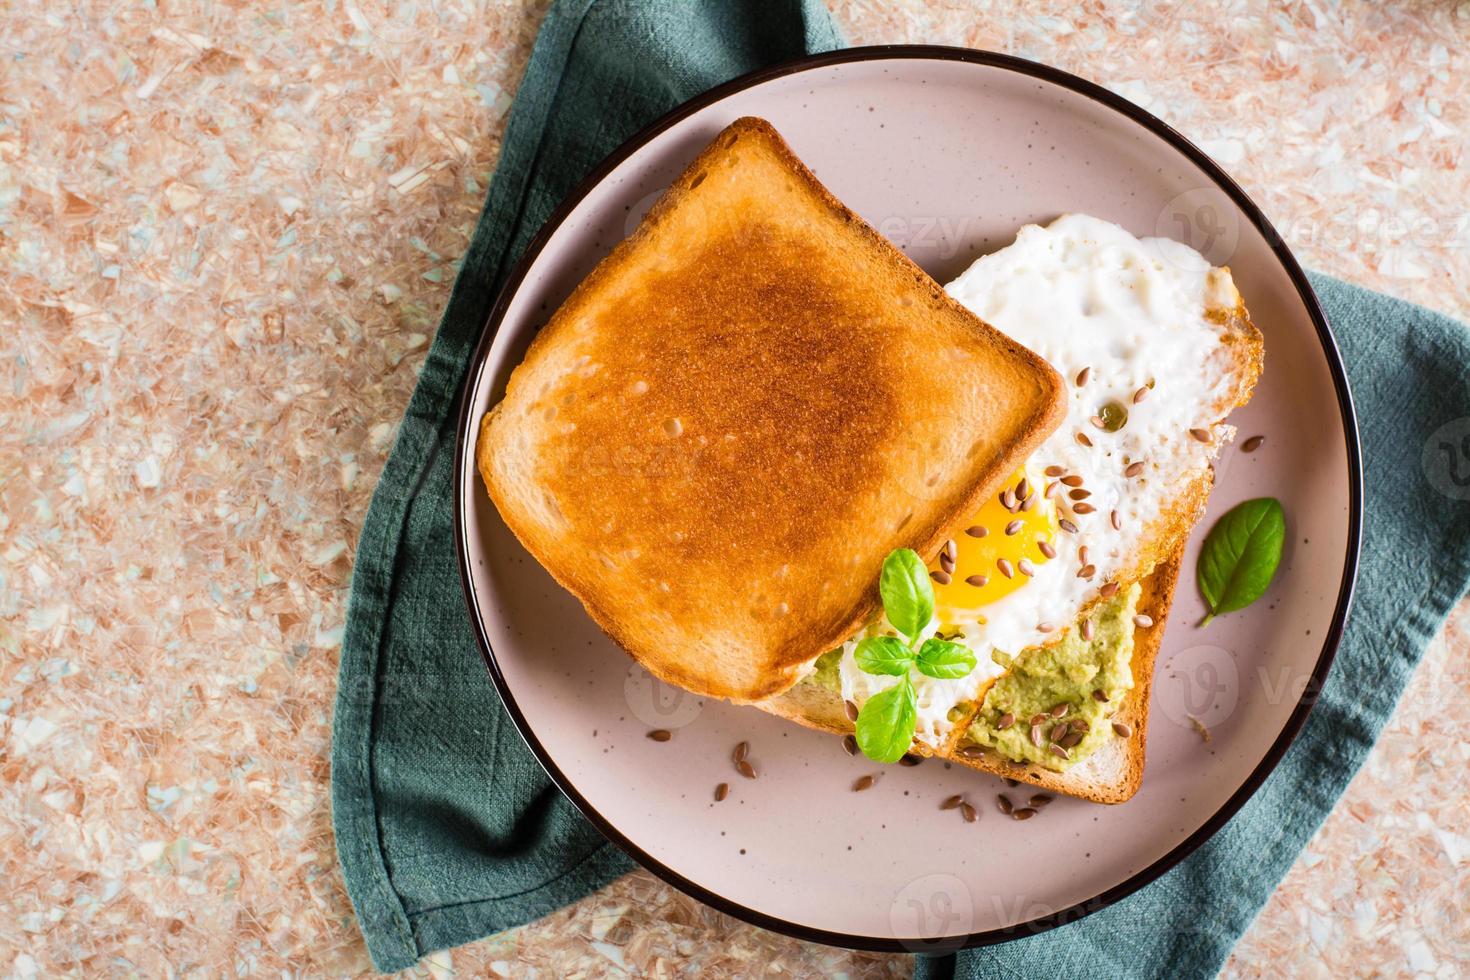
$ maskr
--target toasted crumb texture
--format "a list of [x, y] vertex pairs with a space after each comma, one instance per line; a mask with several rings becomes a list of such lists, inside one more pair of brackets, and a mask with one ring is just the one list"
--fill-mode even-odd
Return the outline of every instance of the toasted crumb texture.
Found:
[[533, 556], [579, 599], [603, 629], [656, 676], [701, 694], [752, 702], [793, 686], [804, 664], [839, 643], [876, 614], [878, 569], [891, 549], [909, 547], [930, 559], [967, 516], [1056, 427], [1063, 415], [1062, 381], [1044, 361], [979, 320], [822, 187], [767, 122], [745, 117], [720, 134], [650, 211], [635, 233], [601, 262], [545, 326], [510, 379], [504, 399], [484, 417], [476, 450], [478, 470], [503, 519]]

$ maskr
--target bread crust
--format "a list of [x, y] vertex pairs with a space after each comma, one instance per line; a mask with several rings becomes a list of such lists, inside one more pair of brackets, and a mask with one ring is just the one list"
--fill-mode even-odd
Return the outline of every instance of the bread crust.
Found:
[[893, 548], [912, 547], [927, 559], [1060, 422], [1064, 414], [1063, 382], [1045, 361], [979, 320], [824, 188], [767, 122], [744, 117], [723, 131], [673, 184], [633, 233], [591, 272], [536, 337], [499, 403], [482, 420], [475, 458], [487, 491], [512, 533], [612, 638], [656, 676], [702, 695], [754, 702], [791, 688], [809, 661], [847, 638], [879, 610], [875, 585], [883, 559]]

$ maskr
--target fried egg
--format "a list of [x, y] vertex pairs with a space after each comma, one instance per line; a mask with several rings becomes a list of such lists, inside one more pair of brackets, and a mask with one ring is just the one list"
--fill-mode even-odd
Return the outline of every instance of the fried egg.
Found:
[[[1233, 390], [1233, 362], [1222, 323], [1239, 301], [1227, 270], [1213, 268], [1196, 250], [1166, 239], [1138, 239], [1116, 224], [1074, 213], [1046, 225], [1022, 227], [1013, 245], [980, 259], [945, 288], [952, 296], [990, 324], [1048, 360], [1068, 387], [1066, 419], [996, 495], [984, 502], [947, 549], [953, 558], [931, 565], [936, 607], [930, 630], [972, 647], [979, 665], [965, 679], [937, 680], [912, 672], [918, 703], [918, 740], [937, 748], [961, 715], [956, 706], [979, 697], [1022, 650], [1058, 640], [1100, 596], [1147, 573], [1140, 563], [1152, 525], [1201, 473], [1234, 430], [1218, 419]], [[839, 669], [843, 697], [859, 704], [899, 679], [862, 673], [851, 656], [860, 636], [889, 629], [882, 617], [845, 646]]]

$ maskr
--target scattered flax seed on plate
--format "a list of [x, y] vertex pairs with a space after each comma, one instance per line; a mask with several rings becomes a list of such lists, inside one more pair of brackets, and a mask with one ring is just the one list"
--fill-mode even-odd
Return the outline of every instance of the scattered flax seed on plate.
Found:
[[671, 740], [672, 734], [669, 730], [661, 729], [658, 729], [647, 732], [647, 738], [656, 742], [667, 742]]
[[852, 792], [861, 792], [870, 789], [875, 783], [875, 777], [871, 775], [864, 775], [855, 781], [852, 786]]
[[721, 782], [715, 789], [714, 794], [714, 800], [719, 803], [727, 798], [729, 790], [729, 784]]

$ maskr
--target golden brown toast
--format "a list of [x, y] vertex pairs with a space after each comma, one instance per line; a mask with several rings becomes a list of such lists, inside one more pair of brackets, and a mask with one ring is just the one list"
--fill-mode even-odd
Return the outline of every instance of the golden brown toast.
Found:
[[804, 664], [844, 640], [877, 612], [878, 571], [891, 549], [909, 547], [928, 558], [1060, 422], [1063, 410], [1061, 379], [1042, 359], [984, 324], [821, 186], [767, 122], [744, 117], [723, 131], [673, 184], [634, 232], [591, 272], [536, 338], [498, 405], [484, 418], [476, 451], [478, 469], [504, 521], [536, 559], [582, 602], [602, 628], [655, 675], [697, 693], [743, 701], [768, 698], [794, 685]]

